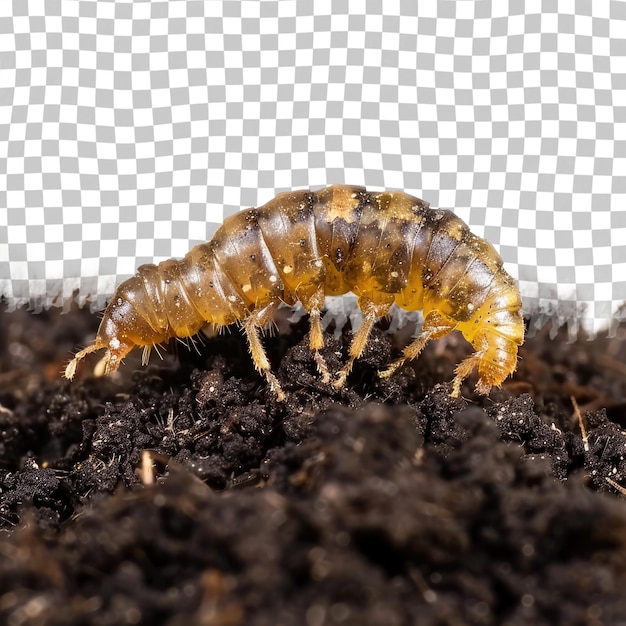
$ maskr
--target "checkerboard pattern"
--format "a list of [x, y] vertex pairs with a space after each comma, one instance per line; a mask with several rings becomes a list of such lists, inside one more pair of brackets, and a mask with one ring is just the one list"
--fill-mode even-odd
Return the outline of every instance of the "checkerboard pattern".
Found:
[[526, 310], [535, 326], [550, 318], [593, 332], [616, 325], [626, 293], [626, 2], [531, 0], [523, 3], [482, 0], [478, 2], [390, 0], [350, 1], [200, 0], [1, 0], [0, 5], [0, 291], [12, 306], [27, 304], [34, 308], [68, 304], [74, 295], [100, 309], [117, 284], [140, 264], [183, 255], [191, 246], [210, 237], [224, 217], [242, 208], [265, 203], [279, 191], [346, 182], [371, 188], [402, 188], [440, 207], [453, 209], [479, 234], [494, 243], [521, 287]]

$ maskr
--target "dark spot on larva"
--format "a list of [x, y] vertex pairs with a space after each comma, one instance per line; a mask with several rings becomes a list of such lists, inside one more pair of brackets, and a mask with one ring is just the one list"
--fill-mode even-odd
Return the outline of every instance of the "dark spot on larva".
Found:
[[341, 263], [343, 260], [343, 253], [341, 249], [342, 248], [337, 248], [336, 251], [336, 259], [337, 263]]
[[250, 259], [254, 262], [256, 260], [256, 256], [255, 254], [251, 254], [250, 257]]
[[303, 238], [302, 237], [299, 241], [299, 243], [301, 247], [305, 247], [306, 243], [306, 240]]

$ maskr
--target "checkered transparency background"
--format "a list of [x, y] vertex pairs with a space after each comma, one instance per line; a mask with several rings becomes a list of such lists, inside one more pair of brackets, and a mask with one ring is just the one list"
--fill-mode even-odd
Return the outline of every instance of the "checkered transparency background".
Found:
[[119, 280], [133, 273], [139, 264], [184, 255], [191, 246], [210, 237], [223, 218], [242, 208], [265, 203], [279, 191], [344, 183], [405, 190], [443, 208], [451, 208], [501, 252], [509, 272], [519, 279], [526, 311], [536, 325], [549, 316], [592, 331], [615, 324], [626, 293], [626, 1], [456, 1], [370, 0], [362, 1], [246, 0], [242, 1], [0, 0], [0, 291], [12, 306], [28, 303], [33, 308], [70, 304], [73, 293], [101, 308]]

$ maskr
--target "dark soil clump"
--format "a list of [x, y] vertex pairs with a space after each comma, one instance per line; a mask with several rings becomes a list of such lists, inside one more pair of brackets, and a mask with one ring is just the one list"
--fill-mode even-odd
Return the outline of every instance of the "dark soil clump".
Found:
[[[321, 382], [307, 344], [306, 323], [298, 323], [265, 342], [288, 400], [279, 404], [254, 370], [237, 329], [188, 351], [184, 346], [144, 369], [131, 357], [115, 376], [94, 379], [89, 373], [97, 358], [82, 365], [82, 379], [70, 384], [59, 375], [72, 350], [92, 339], [99, 319], [81, 310], [67, 315], [1, 311], [0, 322], [0, 622], [15, 625], [100, 624], [307, 625], [477, 625], [626, 624], [626, 356], [624, 328], [615, 337], [569, 343], [563, 330], [551, 341], [546, 330], [525, 342], [517, 374], [487, 398], [475, 396], [469, 383], [458, 400], [449, 396], [453, 368], [470, 350], [460, 338], [432, 343], [417, 362], [386, 381], [375, 375], [398, 350], [393, 337], [379, 329], [341, 393]], [[335, 372], [340, 367], [350, 336], [347, 331], [338, 340], [329, 335], [324, 357]]]

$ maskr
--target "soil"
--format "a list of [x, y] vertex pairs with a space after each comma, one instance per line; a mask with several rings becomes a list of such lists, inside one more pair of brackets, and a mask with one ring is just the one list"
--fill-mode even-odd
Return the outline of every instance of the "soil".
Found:
[[[92, 341], [99, 318], [79, 309], [64, 316], [53, 310], [36, 315], [20, 310], [0, 313], [0, 620], [11, 626], [72, 624], [267, 625], [483, 625], [626, 625], [626, 328], [619, 328], [616, 337], [569, 343], [566, 331], [546, 328], [524, 343], [517, 373], [488, 398], [474, 396], [470, 381], [459, 400], [449, 396], [453, 368], [470, 349], [459, 337], [432, 343], [416, 363], [384, 382], [375, 373], [397, 353], [399, 337], [378, 330], [341, 393], [321, 383], [307, 345], [306, 322], [285, 325], [265, 342], [288, 400], [278, 403], [251, 365], [243, 337], [236, 331], [171, 351], [145, 368], [133, 357], [113, 377], [96, 378], [90, 374], [98, 357], [81, 365], [81, 377], [71, 384], [59, 375], [73, 350]], [[351, 334], [346, 330], [337, 340], [329, 333], [324, 355], [332, 370], [338, 370]]]

